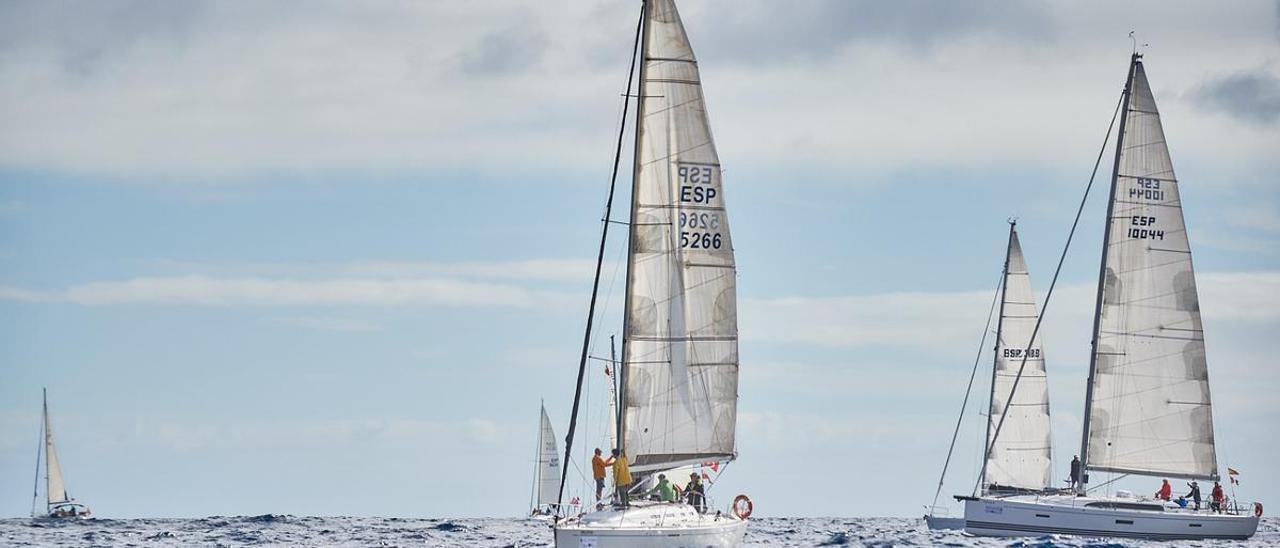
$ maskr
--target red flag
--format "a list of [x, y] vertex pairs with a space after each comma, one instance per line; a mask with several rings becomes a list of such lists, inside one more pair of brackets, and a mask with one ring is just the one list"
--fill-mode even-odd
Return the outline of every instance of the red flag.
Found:
[[703, 466], [705, 466], [709, 467], [714, 471], [718, 471], [719, 462], [717, 461], [708, 461], [703, 464]]
[[575, 506], [580, 504], [579, 497], [574, 496], [571, 500], [571, 505]]

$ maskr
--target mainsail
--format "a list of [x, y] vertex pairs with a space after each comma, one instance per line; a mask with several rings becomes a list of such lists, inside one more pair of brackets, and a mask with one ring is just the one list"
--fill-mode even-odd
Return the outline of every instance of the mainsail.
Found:
[[650, 0], [643, 39], [635, 181], [633, 188], [626, 327], [623, 353], [624, 387], [624, 445], [635, 471], [671, 467], [687, 463], [729, 459], [734, 455], [738, 372], [738, 342], [735, 266], [721, 181], [721, 171], [706, 112], [697, 63], [672, 0]]
[[69, 501], [70, 499], [67, 493], [55, 446], [48, 409], [46, 400], [43, 411], [44, 417], [44, 436], [46, 463], [46, 482], [47, 504], [51, 505]]
[[561, 464], [555, 434], [550, 420], [544, 406], [541, 411], [541, 424], [536, 505], [540, 506], [556, 504], [559, 492], [561, 477]]
[[[1044, 358], [1038, 333], [1031, 339], [1038, 317], [1034, 294], [1016, 230], [1011, 225], [995, 359], [991, 403], [988, 426], [990, 436], [996, 436], [986, 461], [984, 480], [986, 484], [1037, 490], [1052, 486], [1051, 469], [1051, 431], [1047, 379]], [[1022, 372], [1015, 393], [1013, 387], [1021, 368]], [[996, 429], [1004, 418], [997, 437]]]
[[1179, 192], [1160, 119], [1143, 66], [1136, 53], [1131, 66], [1131, 90], [1118, 143], [1118, 159], [1112, 191], [1097, 333], [1088, 416], [1087, 467], [1094, 470], [1193, 478], [1218, 478], [1206, 358], [1195, 278]]

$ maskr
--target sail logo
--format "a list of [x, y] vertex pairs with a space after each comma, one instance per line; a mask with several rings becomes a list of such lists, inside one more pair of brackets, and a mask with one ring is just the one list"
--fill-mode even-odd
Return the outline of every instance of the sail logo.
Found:
[[678, 164], [677, 175], [680, 183], [679, 198], [682, 203], [709, 204], [718, 194], [714, 181], [715, 167], [710, 165], [694, 165]]
[[[1025, 350], [1021, 348], [1003, 348], [1002, 357], [1007, 358], [1022, 358]], [[1026, 351], [1026, 356], [1030, 359], [1036, 359], [1041, 357], [1041, 349], [1037, 348], [1032, 348]]]

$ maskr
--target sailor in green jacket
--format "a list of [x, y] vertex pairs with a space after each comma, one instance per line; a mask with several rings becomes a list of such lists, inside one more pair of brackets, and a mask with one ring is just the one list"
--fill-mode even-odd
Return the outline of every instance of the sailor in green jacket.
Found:
[[646, 496], [651, 496], [656, 493], [660, 501], [665, 502], [675, 502], [677, 499], [675, 490], [664, 474], [659, 474], [657, 485], [652, 489], [646, 493]]

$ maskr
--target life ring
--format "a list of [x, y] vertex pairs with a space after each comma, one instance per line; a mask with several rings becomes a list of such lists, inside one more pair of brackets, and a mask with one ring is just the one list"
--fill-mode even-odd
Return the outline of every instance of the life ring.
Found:
[[1263, 505], [1259, 502], [1254, 502], [1254, 511], [1255, 517], [1262, 517], [1263, 513]]
[[740, 494], [733, 500], [732, 510], [735, 516], [744, 520], [750, 517], [753, 511], [753, 504], [749, 497], [744, 494]]

